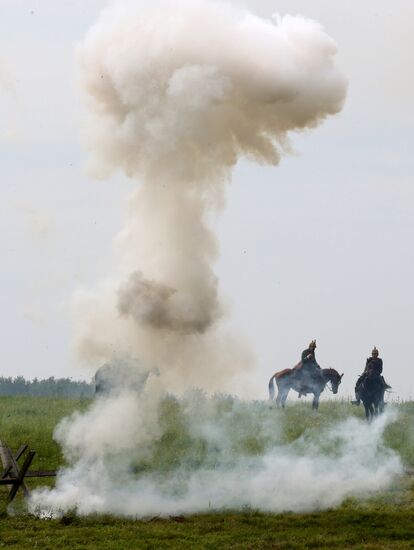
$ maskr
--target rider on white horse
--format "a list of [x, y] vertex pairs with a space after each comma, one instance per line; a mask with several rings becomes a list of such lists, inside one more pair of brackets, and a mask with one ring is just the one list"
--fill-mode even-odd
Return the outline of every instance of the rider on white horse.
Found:
[[[318, 375], [321, 368], [318, 364], [316, 360], [315, 354], [316, 344], [316, 340], [312, 340], [309, 345], [307, 349], [303, 351], [301, 357], [301, 362], [294, 368], [300, 377], [304, 373], [306, 377], [313, 377], [314, 374]], [[306, 394], [306, 392], [300, 392], [299, 397]]]
[[301, 358], [302, 366], [298, 369], [305, 367], [312, 366], [316, 367], [320, 369], [319, 365], [317, 364], [315, 354], [316, 344], [316, 340], [312, 340], [307, 349], [302, 352]]

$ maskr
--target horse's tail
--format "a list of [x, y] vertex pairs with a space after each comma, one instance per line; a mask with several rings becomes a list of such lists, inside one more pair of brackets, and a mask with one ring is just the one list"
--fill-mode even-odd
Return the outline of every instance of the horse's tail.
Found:
[[269, 399], [272, 400], [274, 399], [275, 395], [275, 391], [274, 380], [276, 375], [274, 375], [270, 378], [268, 386], [269, 392]]

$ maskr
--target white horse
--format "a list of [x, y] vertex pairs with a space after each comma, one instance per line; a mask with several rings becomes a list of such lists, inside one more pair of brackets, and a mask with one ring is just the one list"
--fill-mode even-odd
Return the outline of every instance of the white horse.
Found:
[[331, 383], [332, 392], [336, 394], [340, 385], [343, 374], [340, 375], [335, 369], [331, 368], [321, 369], [309, 374], [307, 370], [292, 368], [294, 369], [285, 369], [274, 374], [269, 381], [269, 399], [273, 400], [275, 395], [275, 388], [274, 383], [275, 381], [278, 389], [278, 394], [276, 398], [276, 405], [284, 407], [289, 391], [292, 389], [303, 395], [311, 392], [314, 396], [312, 404], [312, 409], [318, 409], [319, 399], [328, 382]]

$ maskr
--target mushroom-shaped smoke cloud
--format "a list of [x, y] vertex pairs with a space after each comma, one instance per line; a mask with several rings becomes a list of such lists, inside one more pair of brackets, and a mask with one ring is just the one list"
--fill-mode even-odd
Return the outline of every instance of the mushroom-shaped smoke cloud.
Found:
[[[283, 151], [289, 147], [289, 132], [313, 127], [341, 109], [346, 91], [346, 81], [335, 66], [336, 45], [317, 23], [298, 16], [265, 20], [233, 6], [201, 0], [181, 0], [177, 2], [162, 1], [146, 6], [141, 3], [123, 3], [107, 9], [81, 45], [79, 53], [83, 86], [91, 113], [87, 133], [95, 172], [102, 177], [119, 168], [141, 181], [131, 203], [129, 220], [121, 238], [123, 256], [106, 296], [100, 295], [82, 315], [77, 334], [78, 350], [89, 358], [108, 360], [110, 355], [136, 356], [173, 373], [175, 381], [182, 373], [188, 383], [212, 388], [209, 380], [220, 381], [235, 374], [233, 368], [222, 361], [231, 354], [227, 344], [213, 336], [223, 312], [212, 264], [217, 256], [217, 244], [207, 222], [207, 214], [223, 206], [225, 186], [232, 168], [243, 155], [261, 163], [277, 164]], [[238, 373], [250, 364], [244, 353], [234, 351], [233, 356]], [[207, 363], [211, 376], [205, 377]]]

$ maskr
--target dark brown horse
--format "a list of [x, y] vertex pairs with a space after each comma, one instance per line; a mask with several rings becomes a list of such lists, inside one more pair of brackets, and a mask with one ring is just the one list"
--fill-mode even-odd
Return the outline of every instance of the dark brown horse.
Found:
[[383, 412], [385, 404], [384, 401], [385, 389], [391, 387], [387, 385], [385, 387], [381, 376], [371, 372], [365, 378], [360, 387], [359, 390], [360, 397], [364, 405], [366, 418], [370, 422], [374, 417]]
[[340, 375], [334, 368], [317, 369], [310, 371], [296, 368], [294, 369], [285, 369], [274, 374], [269, 381], [269, 399], [274, 399], [275, 393], [274, 380], [278, 389], [278, 394], [276, 398], [276, 405], [284, 407], [289, 391], [292, 389], [303, 395], [311, 392], [314, 396], [312, 404], [312, 409], [317, 409], [319, 404], [319, 398], [325, 387], [330, 381], [332, 392], [336, 394], [338, 390], [343, 374]]

